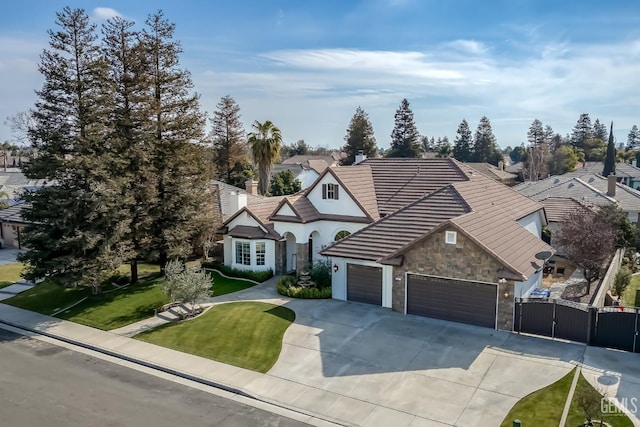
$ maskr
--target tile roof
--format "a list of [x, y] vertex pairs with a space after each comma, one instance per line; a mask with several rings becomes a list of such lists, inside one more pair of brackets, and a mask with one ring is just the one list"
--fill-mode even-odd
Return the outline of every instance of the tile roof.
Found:
[[373, 220], [377, 220], [380, 216], [377, 202], [375, 182], [373, 178], [372, 169], [369, 163], [349, 166], [332, 168], [332, 170], [335, 174], [344, 184], [346, 188], [352, 195], [362, 206]]
[[[640, 168], [639, 168], [627, 163], [618, 162], [615, 166], [615, 172], [616, 176], [621, 177], [629, 177], [635, 180], [640, 180]], [[595, 174], [602, 174], [604, 166], [604, 163], [589, 163], [579, 170], [582, 172], [587, 172]]]
[[517, 178], [517, 174], [505, 171], [495, 166], [485, 162], [479, 163], [467, 162], [464, 164], [487, 176], [492, 179], [498, 180], [502, 182], [514, 182]]
[[608, 186], [607, 179], [597, 174], [581, 172], [574, 172], [558, 176], [554, 176], [535, 182], [525, 182], [514, 187], [515, 190], [535, 200], [541, 201], [549, 197], [558, 197], [568, 199], [574, 199], [582, 203], [597, 205], [605, 205], [617, 202], [625, 212], [640, 211], [640, 191], [619, 183], [616, 184], [616, 193], [613, 197], [607, 196]]
[[578, 210], [584, 209], [586, 210], [590, 208], [589, 206], [577, 200], [569, 198], [549, 197], [542, 200], [541, 201], [545, 208], [546, 215], [549, 222], [563, 222], [567, 215]]
[[467, 178], [453, 159], [423, 159], [386, 158], [382, 159], [367, 159], [359, 165], [368, 165], [371, 169], [379, 212], [380, 216], [390, 214], [424, 196], [452, 183], [466, 180]]
[[540, 204], [521, 195], [506, 186], [479, 173], [475, 173], [467, 166], [458, 164], [461, 171], [469, 176], [468, 180], [455, 182], [436, 191], [340, 241], [335, 243], [323, 251], [322, 255], [347, 257], [385, 262], [400, 255], [414, 244], [425, 238], [436, 229], [449, 222], [494, 256], [519, 278], [529, 277], [540, 265], [536, 264], [535, 253], [554, 250], [517, 223], [518, 220], [542, 209]]
[[273, 236], [271, 233], [263, 231], [260, 227], [254, 226], [237, 225], [226, 233], [233, 237], [249, 239], [259, 239], [263, 238], [272, 239], [278, 239], [280, 236]]
[[331, 155], [324, 156], [320, 155], [295, 155], [280, 162], [283, 164], [302, 164], [309, 161], [314, 160], [320, 160], [324, 161], [329, 165], [333, 165], [337, 160]]

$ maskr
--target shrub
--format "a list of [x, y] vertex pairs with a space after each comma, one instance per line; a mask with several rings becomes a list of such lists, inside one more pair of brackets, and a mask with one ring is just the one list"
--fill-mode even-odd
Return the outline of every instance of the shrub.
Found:
[[631, 271], [625, 266], [622, 266], [618, 271], [615, 276], [614, 280], [613, 289], [616, 294], [620, 296], [624, 291], [631, 281], [632, 275]]
[[201, 264], [203, 268], [215, 269], [227, 276], [239, 278], [244, 278], [252, 280], [260, 283], [265, 281], [273, 277], [273, 271], [270, 269], [266, 271], [241, 270], [230, 267], [215, 261], [208, 262], [204, 262]]
[[331, 298], [332, 294], [331, 291], [331, 287], [318, 288], [316, 287], [304, 287], [296, 286], [296, 278], [292, 276], [284, 276], [278, 280], [277, 287], [277, 291], [282, 295], [294, 298], [309, 299], [322, 299]]
[[329, 262], [318, 261], [314, 264], [311, 269], [310, 274], [311, 280], [315, 283], [317, 287], [321, 289], [331, 287], [331, 266]]

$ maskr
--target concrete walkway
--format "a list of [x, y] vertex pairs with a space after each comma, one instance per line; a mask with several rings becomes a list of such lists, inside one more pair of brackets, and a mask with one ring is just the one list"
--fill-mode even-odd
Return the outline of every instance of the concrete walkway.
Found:
[[22, 280], [6, 287], [0, 289], [0, 301], [8, 299], [20, 293], [32, 288], [34, 285], [30, 282]]

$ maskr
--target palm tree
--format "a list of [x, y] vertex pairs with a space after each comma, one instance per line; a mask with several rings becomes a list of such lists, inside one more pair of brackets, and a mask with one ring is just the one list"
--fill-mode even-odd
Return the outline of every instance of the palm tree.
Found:
[[282, 143], [281, 131], [268, 120], [263, 123], [256, 121], [252, 124], [253, 132], [249, 133], [248, 138], [248, 142], [251, 147], [254, 161], [258, 166], [259, 170], [259, 175], [258, 192], [263, 195], [267, 193], [269, 188], [271, 171], [273, 163], [278, 159]]

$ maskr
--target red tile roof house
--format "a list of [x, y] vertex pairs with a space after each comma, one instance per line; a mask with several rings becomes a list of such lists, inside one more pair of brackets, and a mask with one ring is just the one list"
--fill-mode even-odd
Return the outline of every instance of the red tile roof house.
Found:
[[295, 195], [243, 208], [225, 222], [224, 252], [225, 264], [237, 268], [258, 270], [272, 268], [277, 274], [307, 268], [310, 262], [329, 260], [332, 267], [332, 286], [333, 298], [374, 304], [402, 312], [508, 330], [512, 330], [514, 298], [526, 295], [540, 284], [544, 259], [551, 256], [553, 249], [541, 240], [542, 226], [548, 222], [542, 205], [452, 159], [368, 159], [356, 165], [326, 169], [311, 187]]

